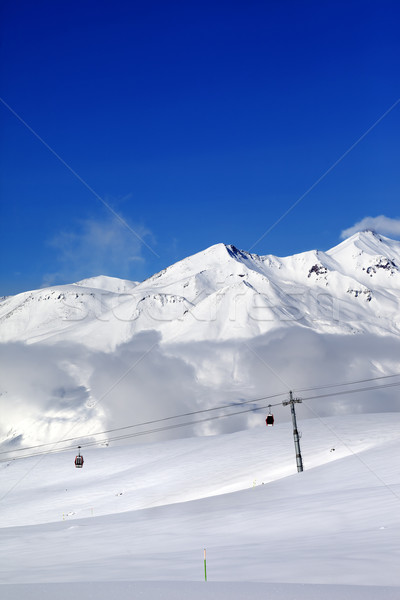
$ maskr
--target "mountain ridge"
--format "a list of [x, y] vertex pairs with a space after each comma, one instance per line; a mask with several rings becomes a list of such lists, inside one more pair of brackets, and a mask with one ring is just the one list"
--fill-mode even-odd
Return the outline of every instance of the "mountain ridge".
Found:
[[[400, 243], [370, 231], [355, 234], [328, 251], [311, 250], [290, 256], [257, 255], [220, 243], [179, 261], [142, 282], [133, 282], [102, 276], [89, 278], [72, 284], [52, 286], [6, 298], [0, 304], [0, 341], [23, 341], [30, 344], [39, 341], [79, 340], [88, 346], [95, 329], [103, 332], [102, 350], [111, 351], [141, 331], [156, 330], [161, 333], [163, 343], [189, 340], [243, 338], [259, 335], [278, 328], [296, 325], [327, 333], [353, 333], [357, 331], [370, 331], [383, 335], [397, 335], [400, 331], [398, 314], [400, 290]], [[96, 345], [101, 336], [96, 335]]]

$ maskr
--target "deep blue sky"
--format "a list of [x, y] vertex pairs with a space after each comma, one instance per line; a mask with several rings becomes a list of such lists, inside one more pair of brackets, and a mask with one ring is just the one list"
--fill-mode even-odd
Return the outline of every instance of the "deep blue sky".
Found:
[[0, 98], [78, 174], [131, 228], [124, 227], [114, 215], [4, 104], [0, 103], [1, 282], [0, 295], [15, 293], [53, 283], [66, 283], [102, 273], [139, 281], [178, 260], [220, 241], [262, 254], [286, 255], [314, 248], [325, 250], [340, 242], [340, 232], [366, 217], [385, 216], [398, 222], [400, 189], [399, 148], [400, 103], [260, 242], [254, 244], [321, 175], [400, 98], [399, 2], [377, 1], [201, 1], [81, 2], [3, 0], [1, 4]]

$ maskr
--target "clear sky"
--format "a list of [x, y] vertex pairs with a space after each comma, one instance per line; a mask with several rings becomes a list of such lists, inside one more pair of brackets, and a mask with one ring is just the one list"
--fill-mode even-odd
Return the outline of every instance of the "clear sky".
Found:
[[341, 233], [367, 218], [373, 224], [380, 215], [381, 233], [400, 236], [399, 170], [400, 80], [399, 2], [395, 1], [248, 0], [158, 1], [1, 1], [0, 92], [1, 296], [56, 283], [68, 283], [100, 273], [139, 281], [185, 257], [220, 241], [261, 254], [287, 255], [315, 248], [325, 250], [340, 242]]

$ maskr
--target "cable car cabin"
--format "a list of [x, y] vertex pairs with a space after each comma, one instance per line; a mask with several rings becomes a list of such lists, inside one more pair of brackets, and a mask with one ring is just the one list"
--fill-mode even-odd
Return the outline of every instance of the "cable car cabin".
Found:
[[266, 418], [266, 425], [269, 426], [273, 426], [274, 422], [274, 416], [272, 414], [268, 414]]
[[75, 461], [75, 467], [78, 468], [82, 468], [83, 466], [84, 461], [83, 456], [81, 456], [80, 454], [76, 456]]

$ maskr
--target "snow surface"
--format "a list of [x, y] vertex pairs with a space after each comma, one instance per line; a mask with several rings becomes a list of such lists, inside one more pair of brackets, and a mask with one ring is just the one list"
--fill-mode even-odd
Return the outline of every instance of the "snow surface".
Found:
[[[74, 469], [71, 452], [0, 463], [1, 534], [0, 563], [1, 598], [7, 600], [85, 597], [102, 600], [109, 597], [158, 599], [201, 598], [223, 599], [268, 598], [275, 600], [397, 599], [400, 595], [399, 544], [400, 524], [399, 413], [301, 420], [301, 445], [305, 470], [297, 474], [290, 423], [278, 423], [271, 428], [260, 427], [236, 433], [129, 446], [86, 449], [84, 469]], [[207, 584], [204, 580], [203, 548], [207, 550]]]
[[283, 258], [251, 254], [223, 244], [218, 244], [181, 261], [140, 283], [102, 276], [90, 278], [74, 284], [33, 291], [6, 298], [0, 302], [0, 341], [50, 342], [62, 341], [78, 342], [91, 348], [108, 352], [132, 339], [140, 331], [159, 330], [164, 344], [190, 341], [244, 339], [290, 327], [303, 327], [322, 333], [348, 334], [366, 332], [381, 335], [398, 335], [400, 331], [399, 310], [400, 276], [400, 243], [368, 231], [358, 233], [327, 252], [311, 251]]

